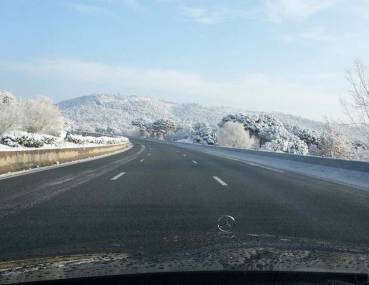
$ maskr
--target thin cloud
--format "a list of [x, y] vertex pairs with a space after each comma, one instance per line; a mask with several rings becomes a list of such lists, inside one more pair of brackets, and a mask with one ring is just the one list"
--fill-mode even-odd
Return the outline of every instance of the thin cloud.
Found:
[[318, 13], [331, 8], [335, 4], [336, 0], [264, 0], [265, 13], [269, 20], [275, 23], [280, 23], [284, 21], [302, 21]]
[[232, 9], [226, 6], [222, 7], [217, 7], [205, 8], [201, 7], [185, 6], [183, 9], [183, 15], [197, 23], [202, 24], [208, 25], [217, 24], [226, 21], [235, 20], [245, 18], [251, 19], [256, 18], [257, 10], [253, 8], [251, 10], [250, 8], [246, 10], [241, 8], [237, 9]]
[[66, 4], [66, 7], [71, 10], [82, 14], [97, 16], [102, 15], [107, 15], [112, 14], [111, 10], [99, 5], [79, 3], [70, 2]]
[[66, 8], [74, 12], [90, 16], [101, 17], [103, 16], [118, 19], [118, 15], [120, 10], [129, 9], [137, 13], [141, 13], [146, 11], [146, 7], [137, 0], [95, 0], [88, 3], [82, 2], [67, 2], [65, 5]]
[[301, 32], [293, 33], [286, 34], [281, 37], [283, 41], [290, 43], [301, 42], [312, 42], [310, 41], [318, 42], [331, 43], [337, 40], [336, 37], [329, 33], [324, 27], [320, 26], [315, 26]]
[[9, 72], [21, 73], [57, 82], [65, 81], [71, 86], [86, 86], [90, 87], [97, 86], [101, 89], [120, 91], [124, 94], [146, 94], [159, 96], [168, 100], [181, 101], [185, 98], [190, 102], [233, 106], [258, 111], [278, 111], [288, 113], [293, 113], [311, 118], [320, 119], [326, 112], [328, 105], [332, 113], [335, 105], [331, 102], [337, 102], [336, 111], [340, 110], [337, 95], [334, 91], [321, 90], [314, 84], [305, 84], [296, 78], [286, 78], [265, 74], [248, 73], [241, 77], [230, 81], [210, 80], [204, 78], [198, 74], [174, 70], [154, 69], [140, 69], [108, 65], [71, 59], [46, 59], [25, 63], [9, 62], [0, 64], [0, 68]]
[[221, 20], [222, 16], [219, 12], [213, 11], [208, 10], [208, 9], [193, 7], [185, 7], [183, 10], [185, 16], [189, 17], [190, 18], [196, 22], [202, 24], [213, 24], [217, 23]]

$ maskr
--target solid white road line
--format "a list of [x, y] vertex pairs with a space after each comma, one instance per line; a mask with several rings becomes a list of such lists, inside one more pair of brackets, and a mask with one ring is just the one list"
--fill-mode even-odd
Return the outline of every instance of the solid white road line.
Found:
[[61, 180], [53, 182], [52, 181], [49, 185], [48, 183], [48, 186], [55, 186], [60, 185], [73, 180], [75, 178], [67, 178], [62, 180]]
[[226, 158], [228, 159], [242, 163], [244, 163], [248, 165], [262, 168], [279, 173], [285, 173], [285, 171], [275, 168], [271, 167], [268, 167], [260, 164], [247, 161], [234, 158]]
[[226, 186], [229, 185], [218, 177], [217, 176], [213, 176], [213, 180], [214, 179], [220, 184], [223, 186]]
[[262, 165], [250, 162], [247, 162], [245, 163], [251, 166], [254, 166], [266, 169], [272, 171], [279, 173], [285, 173], [283, 172], [285, 171], [274, 168], [267, 167]]
[[198, 164], [198, 162], [194, 160], [191, 161], [195, 164]]
[[113, 181], [118, 179], [126, 173], [124, 172], [122, 172], [118, 174], [110, 179], [111, 180]]

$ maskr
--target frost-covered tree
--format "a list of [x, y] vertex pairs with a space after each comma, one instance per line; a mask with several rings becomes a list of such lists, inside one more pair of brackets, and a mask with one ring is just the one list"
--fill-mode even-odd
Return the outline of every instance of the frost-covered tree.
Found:
[[369, 160], [369, 149], [367, 145], [362, 143], [361, 141], [354, 141], [352, 144], [351, 153], [351, 157], [354, 159], [365, 160]]
[[309, 147], [313, 145], [317, 145], [320, 135], [317, 131], [312, 130], [303, 128], [301, 128], [298, 126], [289, 126], [289, 125], [285, 127], [288, 131], [295, 135], [307, 144], [308, 146]]
[[237, 122], [232, 122], [230, 121], [225, 123], [222, 127], [217, 130], [218, 145], [223, 146], [239, 148], [250, 148], [258, 145], [259, 143], [256, 138], [251, 136], [248, 131], [246, 131], [241, 123]]
[[178, 125], [177, 126], [175, 131], [168, 134], [166, 138], [169, 140], [174, 141], [186, 139], [191, 139], [191, 136], [193, 132], [193, 129], [191, 124], [185, 122]]
[[243, 114], [230, 114], [222, 119], [222, 121], [218, 124], [221, 128], [226, 122], [237, 122], [241, 123], [246, 131], [248, 131], [251, 137], [255, 137], [260, 142], [259, 146], [267, 150], [278, 151], [296, 154], [305, 155], [307, 154], [308, 150], [307, 144], [298, 137], [286, 129], [282, 122], [273, 116], [267, 114], [263, 114], [250, 116]]
[[240, 113], [238, 114], [232, 114], [225, 116], [222, 120], [218, 125], [221, 127], [227, 122], [231, 121], [232, 122], [238, 122], [243, 125], [245, 130], [249, 131], [251, 136], [255, 136], [260, 139], [260, 143], [262, 144], [266, 142], [277, 138], [282, 132], [285, 133], [284, 124], [276, 118], [270, 115], [266, 114], [253, 115], [251, 116]]
[[175, 122], [169, 119], [160, 119], [155, 121], [154, 121], [149, 129], [149, 132], [152, 137], [160, 139], [164, 139], [168, 134], [175, 131], [176, 130], [176, 126]]
[[131, 124], [134, 126], [139, 128], [140, 129], [146, 129], [147, 121], [143, 120], [145, 119], [139, 118], [138, 119], [132, 120]]
[[289, 137], [288, 139], [278, 138], [266, 143], [262, 146], [263, 149], [278, 152], [283, 152], [300, 155], [304, 155], [308, 154], [308, 147], [306, 143], [296, 137]]
[[346, 137], [340, 131], [337, 125], [332, 124], [327, 122], [322, 132], [317, 145], [316, 154], [322, 156], [326, 157], [339, 158], [349, 158], [351, 154], [350, 155], [352, 145]]
[[139, 135], [143, 137], [147, 137], [150, 136], [149, 129], [150, 131], [151, 127], [152, 124], [146, 120], [142, 119], [143, 118], [139, 118], [134, 120], [131, 122], [131, 125], [137, 128], [139, 132]]
[[191, 136], [194, 143], [213, 145], [217, 143], [217, 138], [215, 130], [208, 125], [204, 123], [195, 123], [193, 126], [193, 130]]
[[0, 135], [9, 130], [15, 127], [19, 121], [19, 111], [18, 102], [17, 104], [16, 99], [10, 92], [4, 91], [0, 91]]
[[40, 98], [27, 100], [23, 102], [22, 107], [22, 126], [23, 130], [32, 133], [40, 133], [47, 134], [55, 136], [59, 136], [63, 130], [64, 124], [64, 119], [59, 109], [50, 99], [45, 97]]

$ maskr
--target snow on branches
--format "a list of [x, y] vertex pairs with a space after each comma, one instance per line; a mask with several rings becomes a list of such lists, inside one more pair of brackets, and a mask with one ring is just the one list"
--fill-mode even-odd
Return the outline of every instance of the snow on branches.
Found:
[[140, 135], [144, 137], [148, 137], [157, 138], [162, 140], [166, 138], [168, 134], [175, 131], [176, 130], [176, 126], [175, 122], [169, 119], [160, 119], [153, 122], [152, 123], [143, 119], [139, 118], [140, 119], [136, 119], [131, 122], [132, 126], [134, 126], [138, 128]]
[[39, 133], [56, 136], [60, 135], [64, 129], [64, 119], [57, 106], [53, 104], [49, 98], [44, 97], [33, 99], [29, 99], [18, 102], [12, 94], [6, 91], [0, 91], [0, 135], [8, 131], [25, 131], [29, 133]]
[[40, 97], [42, 98], [31, 99], [24, 102], [22, 107], [23, 111], [22, 126], [23, 130], [30, 133], [41, 133], [55, 136], [59, 136], [63, 130], [64, 126], [64, 119], [58, 107], [52, 103], [51, 99], [44, 97]]
[[307, 143], [291, 132], [285, 127], [283, 123], [273, 116], [267, 114], [263, 114], [250, 116], [243, 114], [231, 114], [224, 117], [218, 125], [222, 127], [228, 122], [237, 122], [242, 124], [245, 130], [249, 133], [251, 137], [254, 137], [259, 140], [259, 146], [264, 149], [273, 151], [290, 153], [304, 155], [308, 154], [308, 148]]
[[15, 97], [9, 92], [5, 91], [0, 91], [0, 134], [1, 134], [16, 126], [17, 123], [19, 123], [19, 107]]
[[192, 129], [191, 137], [194, 143], [204, 144], [213, 145], [217, 143], [217, 138], [215, 130], [211, 128], [211, 127], [204, 123], [197, 123], [193, 125], [193, 131]]

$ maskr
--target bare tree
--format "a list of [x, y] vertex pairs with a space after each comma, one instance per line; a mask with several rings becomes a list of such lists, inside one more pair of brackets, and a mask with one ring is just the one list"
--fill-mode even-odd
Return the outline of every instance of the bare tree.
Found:
[[325, 124], [320, 137], [318, 140], [317, 149], [315, 154], [326, 157], [337, 158], [350, 158], [350, 151], [351, 147], [350, 143], [346, 137], [342, 133], [339, 129], [339, 125], [332, 123], [327, 120]]
[[346, 113], [352, 124], [362, 127], [365, 131], [369, 140], [369, 70], [360, 60], [356, 60], [353, 65], [352, 69], [347, 71], [347, 79], [351, 86], [350, 93], [350, 100], [341, 99], [341, 103]]

